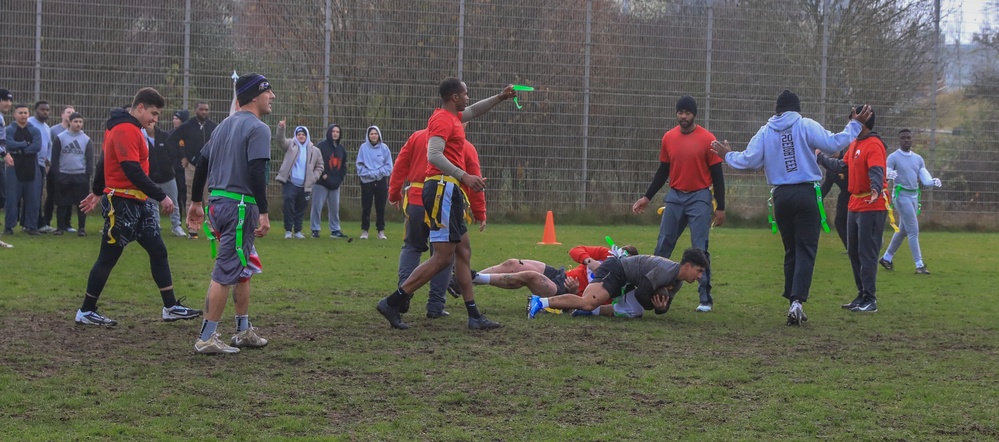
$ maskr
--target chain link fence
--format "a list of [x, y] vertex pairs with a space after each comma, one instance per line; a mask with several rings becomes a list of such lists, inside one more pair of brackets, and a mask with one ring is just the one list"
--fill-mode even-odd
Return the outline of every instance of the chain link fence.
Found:
[[[438, 102], [437, 85], [445, 76], [459, 76], [468, 84], [473, 101], [496, 93], [508, 83], [532, 85], [537, 91], [521, 93], [522, 110], [507, 102], [470, 124], [467, 136], [478, 148], [489, 187], [487, 198], [492, 217], [531, 217], [549, 210], [602, 222], [628, 220], [630, 205], [644, 192], [656, 169], [661, 135], [675, 125], [674, 102], [686, 93], [698, 99], [698, 122], [740, 150], [773, 112], [775, 97], [786, 87], [801, 96], [804, 114], [839, 132], [853, 104], [870, 103], [877, 113], [877, 128], [891, 151], [897, 146], [896, 130], [908, 126], [916, 132], [915, 148], [946, 186], [924, 193], [923, 216], [928, 221], [962, 227], [999, 225], [998, 92], [982, 85], [996, 69], [996, 50], [985, 44], [951, 42], [939, 28], [933, 2], [914, 0], [620, 0], [172, 0], [151, 3], [80, 0], [5, 0], [0, 20], [0, 86], [12, 90], [18, 103], [44, 99], [53, 104], [53, 124], [64, 105], [72, 105], [87, 118], [87, 132], [100, 144], [108, 109], [126, 104], [138, 88], [152, 85], [168, 98], [168, 111], [193, 108], [197, 101], [209, 102], [215, 122], [225, 118], [232, 95], [231, 73], [255, 71], [267, 75], [277, 95], [273, 114], [263, 120], [273, 127], [284, 117], [290, 126], [306, 125], [317, 143], [330, 123], [339, 123], [351, 162], [368, 126], [378, 125], [394, 155], [413, 131], [421, 129]], [[729, 215], [761, 216], [769, 189], [762, 174], [726, 169]], [[359, 211], [360, 186], [352, 167], [343, 188], [341, 208], [348, 216]], [[280, 200], [280, 187], [271, 185], [271, 198]], [[284, 156], [275, 143], [275, 162]]]

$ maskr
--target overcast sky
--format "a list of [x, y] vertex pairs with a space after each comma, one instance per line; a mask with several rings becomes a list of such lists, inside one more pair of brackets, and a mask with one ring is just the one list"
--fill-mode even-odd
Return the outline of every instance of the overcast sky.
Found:
[[952, 10], [956, 11], [951, 15], [943, 15], [941, 25], [950, 42], [957, 36], [957, 30], [961, 29], [962, 41], [970, 41], [972, 34], [981, 30], [981, 25], [985, 22], [984, 9], [987, 0], [942, 0], [942, 7], [943, 11]]

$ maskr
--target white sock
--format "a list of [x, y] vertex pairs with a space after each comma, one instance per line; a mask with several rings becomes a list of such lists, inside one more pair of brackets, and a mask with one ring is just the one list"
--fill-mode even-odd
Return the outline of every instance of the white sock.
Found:
[[599, 316], [600, 314], [601, 307], [598, 307], [590, 312], [594, 315], [595, 315]]
[[893, 255], [888, 253], [886, 251], [882, 258], [887, 261], [891, 262], [893, 259]]
[[541, 298], [540, 300], [543, 308], [549, 308], [549, 298]]
[[486, 274], [478, 273], [473, 280], [472, 279], [473, 284], [480, 285], [488, 285], [490, 281], [490, 274]]

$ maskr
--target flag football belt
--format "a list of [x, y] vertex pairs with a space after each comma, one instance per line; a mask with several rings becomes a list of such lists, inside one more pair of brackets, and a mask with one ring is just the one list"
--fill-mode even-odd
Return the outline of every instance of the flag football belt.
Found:
[[471, 223], [471, 218], [468, 213], [470, 206], [469, 200], [459, 180], [449, 175], [434, 175], [426, 178], [424, 182], [439, 181], [437, 188], [433, 206], [430, 211], [425, 211], [425, 222], [431, 229], [436, 230], [442, 227], [437, 222], [440, 213], [445, 185], [443, 184], [446, 182], [454, 184], [461, 194], [465, 202], [466, 211], [463, 215], [466, 222]]
[[[243, 246], [243, 229], [245, 221], [246, 209], [246, 203], [256, 204], [255, 198], [251, 196], [219, 189], [214, 189], [210, 191], [210, 196], [227, 198], [239, 202], [238, 207], [238, 219], [236, 231], [235, 249], [240, 260], [242, 266], [247, 266], [247, 262]], [[210, 223], [210, 210], [205, 210], [205, 220], [203, 224], [203, 229], [211, 246], [212, 258], [217, 258], [217, 249], [216, 238], [213, 233]]]
[[900, 185], [896, 185], [893, 189], [892, 202], [892, 207], [896, 199], [901, 191], [912, 192], [916, 192], [917, 204], [917, 215], [921, 215], [921, 188], [913, 189], [909, 189], [904, 187]]
[[113, 195], [118, 194], [127, 195], [137, 200], [144, 201], [148, 199], [147, 195], [142, 191], [135, 189], [124, 189], [105, 187], [104, 192], [108, 196], [109, 206], [108, 218], [109, 224], [108, 233], [108, 244], [114, 244], [118, 241], [110, 234], [115, 224], [115, 213], [114, 206], [111, 202]]
[[[893, 228], [894, 232], [899, 232], [899, 228], [896, 223], [891, 202], [889, 200], [886, 192], [882, 197], [884, 201], [891, 227]], [[871, 192], [867, 192], [862, 194], [856, 194], [850, 196], [853, 198], [864, 199], [871, 196]]]
[[[831, 232], [827, 222], [827, 216], [825, 211], [821, 193], [821, 185], [818, 181], [812, 183], [816, 193], [817, 206], [819, 211], [822, 228], [826, 233]], [[771, 227], [772, 233], [775, 234], [778, 232], [778, 227], [774, 218], [774, 210], [773, 197], [774, 191], [778, 186], [771, 187], [771, 189], [768, 201], [768, 221]]]
[[403, 196], [402, 209], [404, 216], [407, 212], [408, 204], [409, 204], [408, 199], [408, 192], [409, 188], [418, 188], [422, 189], [424, 187], [424, 183], [411, 183], [403, 192]]

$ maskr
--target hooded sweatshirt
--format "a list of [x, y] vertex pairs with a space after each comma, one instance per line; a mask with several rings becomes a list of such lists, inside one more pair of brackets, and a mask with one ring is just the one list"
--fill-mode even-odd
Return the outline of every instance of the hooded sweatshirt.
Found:
[[[380, 130], [377, 126], [370, 126], [365, 132], [365, 142], [360, 146], [356, 163], [357, 173], [362, 183], [368, 183], [380, 180], [390, 176], [392, 171], [392, 157], [388, 146], [382, 142], [382, 136]], [[377, 144], [372, 145], [367, 135], [372, 129], [377, 130], [378, 138]]]
[[842, 132], [834, 134], [826, 130], [818, 123], [811, 119], [802, 117], [798, 112], [789, 111], [771, 117], [766, 125], [762, 126], [750, 141], [745, 151], [727, 153], [724, 160], [734, 169], [750, 169], [757, 170], [764, 167], [768, 183], [773, 186], [819, 181], [823, 176], [816, 161], [815, 148], [830, 155], [848, 146], [860, 133], [862, 125], [855, 120], [850, 120]]
[[331, 124], [326, 131], [326, 138], [315, 146], [320, 150], [324, 166], [323, 174], [326, 178], [321, 177], [316, 183], [330, 190], [338, 190], [346, 175], [346, 164], [347, 158], [346, 151], [340, 141], [342, 137], [342, 129], [338, 138], [334, 139], [332, 134], [334, 128], [339, 128], [340, 126], [336, 124]]
[[[293, 185], [303, 188], [306, 175], [306, 166], [308, 151], [308, 147], [312, 144], [310, 134], [307, 128], [303, 126], [297, 126], [294, 132], [294, 136], [291, 141], [296, 144], [298, 148], [298, 154], [295, 158], [291, 171], [290, 180]], [[298, 142], [297, 134], [304, 131], [306, 138], [305, 142]]]
[[[301, 129], [305, 129], [307, 139], [304, 144], [299, 144], [296, 137], [285, 139], [281, 145], [285, 152], [285, 156], [275, 180], [282, 183], [289, 182], [299, 187], [303, 187], [308, 194], [321, 175], [324, 169], [320, 151], [312, 143], [307, 129], [301, 126], [295, 128], [296, 133]], [[295, 169], [298, 164], [301, 181], [296, 182]], [[303, 169], [300, 162], [304, 160], [304, 169]]]

